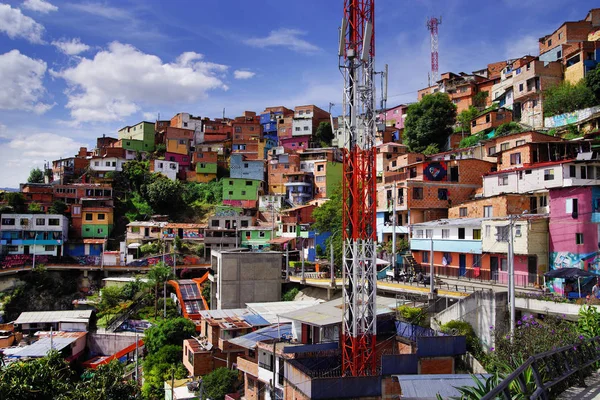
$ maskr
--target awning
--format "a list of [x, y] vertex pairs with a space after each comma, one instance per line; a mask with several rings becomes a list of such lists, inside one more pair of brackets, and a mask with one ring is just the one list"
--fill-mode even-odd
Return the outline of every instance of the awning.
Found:
[[86, 244], [104, 244], [106, 240], [104, 239], [83, 239], [83, 243]]
[[292, 237], [278, 237], [270, 240], [266, 243], [273, 244], [284, 244], [296, 238]]
[[556, 269], [545, 273], [544, 276], [547, 278], [575, 279], [587, 277], [594, 277], [599, 276], [591, 272], [587, 271], [577, 268], [559, 268], [561, 269]]
[[142, 246], [141, 245], [140, 243], [132, 243], [127, 246], [130, 249], [136, 249]]
[[379, 258], [376, 259], [376, 264], [377, 266], [384, 265], [388, 265], [391, 263], [387, 261]]

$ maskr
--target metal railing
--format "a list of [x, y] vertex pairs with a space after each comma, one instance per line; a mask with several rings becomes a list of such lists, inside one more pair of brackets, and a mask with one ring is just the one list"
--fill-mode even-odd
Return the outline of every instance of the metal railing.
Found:
[[[576, 344], [567, 346], [532, 356], [506, 378], [497, 386], [482, 398], [482, 400], [507, 399], [513, 399], [518, 394], [526, 394], [524, 398], [550, 400], [551, 389], [571, 377], [577, 377], [580, 383], [584, 383], [585, 369], [600, 360], [600, 336]], [[534, 381], [534, 388], [528, 387], [525, 376], [530, 367]]]

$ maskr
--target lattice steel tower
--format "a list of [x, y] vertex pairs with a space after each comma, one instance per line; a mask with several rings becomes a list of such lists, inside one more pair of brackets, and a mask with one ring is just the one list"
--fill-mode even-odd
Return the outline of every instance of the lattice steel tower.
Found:
[[431, 42], [431, 67], [430, 86], [435, 85], [439, 79], [438, 46], [438, 27], [442, 22], [442, 18], [431, 17], [427, 21], [427, 27], [430, 32]]
[[344, 79], [343, 108], [344, 129], [347, 140], [343, 164], [343, 238], [344, 246], [343, 255], [344, 303], [341, 341], [342, 355], [342, 371], [345, 376], [360, 376], [376, 374], [376, 266], [375, 262], [376, 222], [376, 181], [375, 146], [376, 130], [374, 68], [375, 45], [374, 12], [374, 0], [344, 0], [344, 17], [340, 31], [339, 64]]

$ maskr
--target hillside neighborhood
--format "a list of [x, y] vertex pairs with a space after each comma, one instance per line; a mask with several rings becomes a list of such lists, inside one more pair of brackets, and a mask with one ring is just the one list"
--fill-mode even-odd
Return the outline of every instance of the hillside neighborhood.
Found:
[[[415, 95], [415, 102], [379, 108], [374, 116], [375, 214], [375, 283], [373, 299], [376, 372], [349, 377], [343, 366], [348, 306], [343, 293], [351, 284], [345, 268], [352, 253], [349, 217], [348, 158], [354, 145], [349, 118], [313, 104], [270, 105], [230, 118], [180, 112], [168, 119], [129, 122], [119, 130], [97, 138], [94, 146], [62, 159], [48, 160], [15, 190], [0, 191], [0, 398], [50, 398], [61, 392], [79, 398], [111, 381], [110, 398], [153, 399], [373, 399], [498, 398], [510, 396], [582, 396], [577, 388], [600, 359], [600, 313], [600, 114], [600, 8], [595, 8], [539, 38], [539, 54], [485, 64], [478, 70], [445, 72]], [[43, 380], [10, 386], [9, 380], [27, 374], [27, 368], [48, 372], [44, 397], [27, 391]], [[78, 372], [65, 375], [62, 367]]]

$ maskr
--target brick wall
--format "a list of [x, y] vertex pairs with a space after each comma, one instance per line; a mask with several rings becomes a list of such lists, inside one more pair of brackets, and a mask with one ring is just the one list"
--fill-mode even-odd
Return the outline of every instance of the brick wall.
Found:
[[451, 357], [444, 357], [442, 358], [421, 358], [419, 361], [419, 374], [454, 374], [454, 359]]
[[483, 210], [485, 206], [492, 206], [492, 212], [494, 217], [502, 217], [511, 214], [519, 214], [525, 210], [529, 210], [529, 197], [524, 195], [503, 195], [475, 200], [454, 206], [448, 210], [448, 218], [460, 218], [460, 208], [467, 208], [467, 213], [466, 217], [471, 218], [483, 218], [484, 214]]

